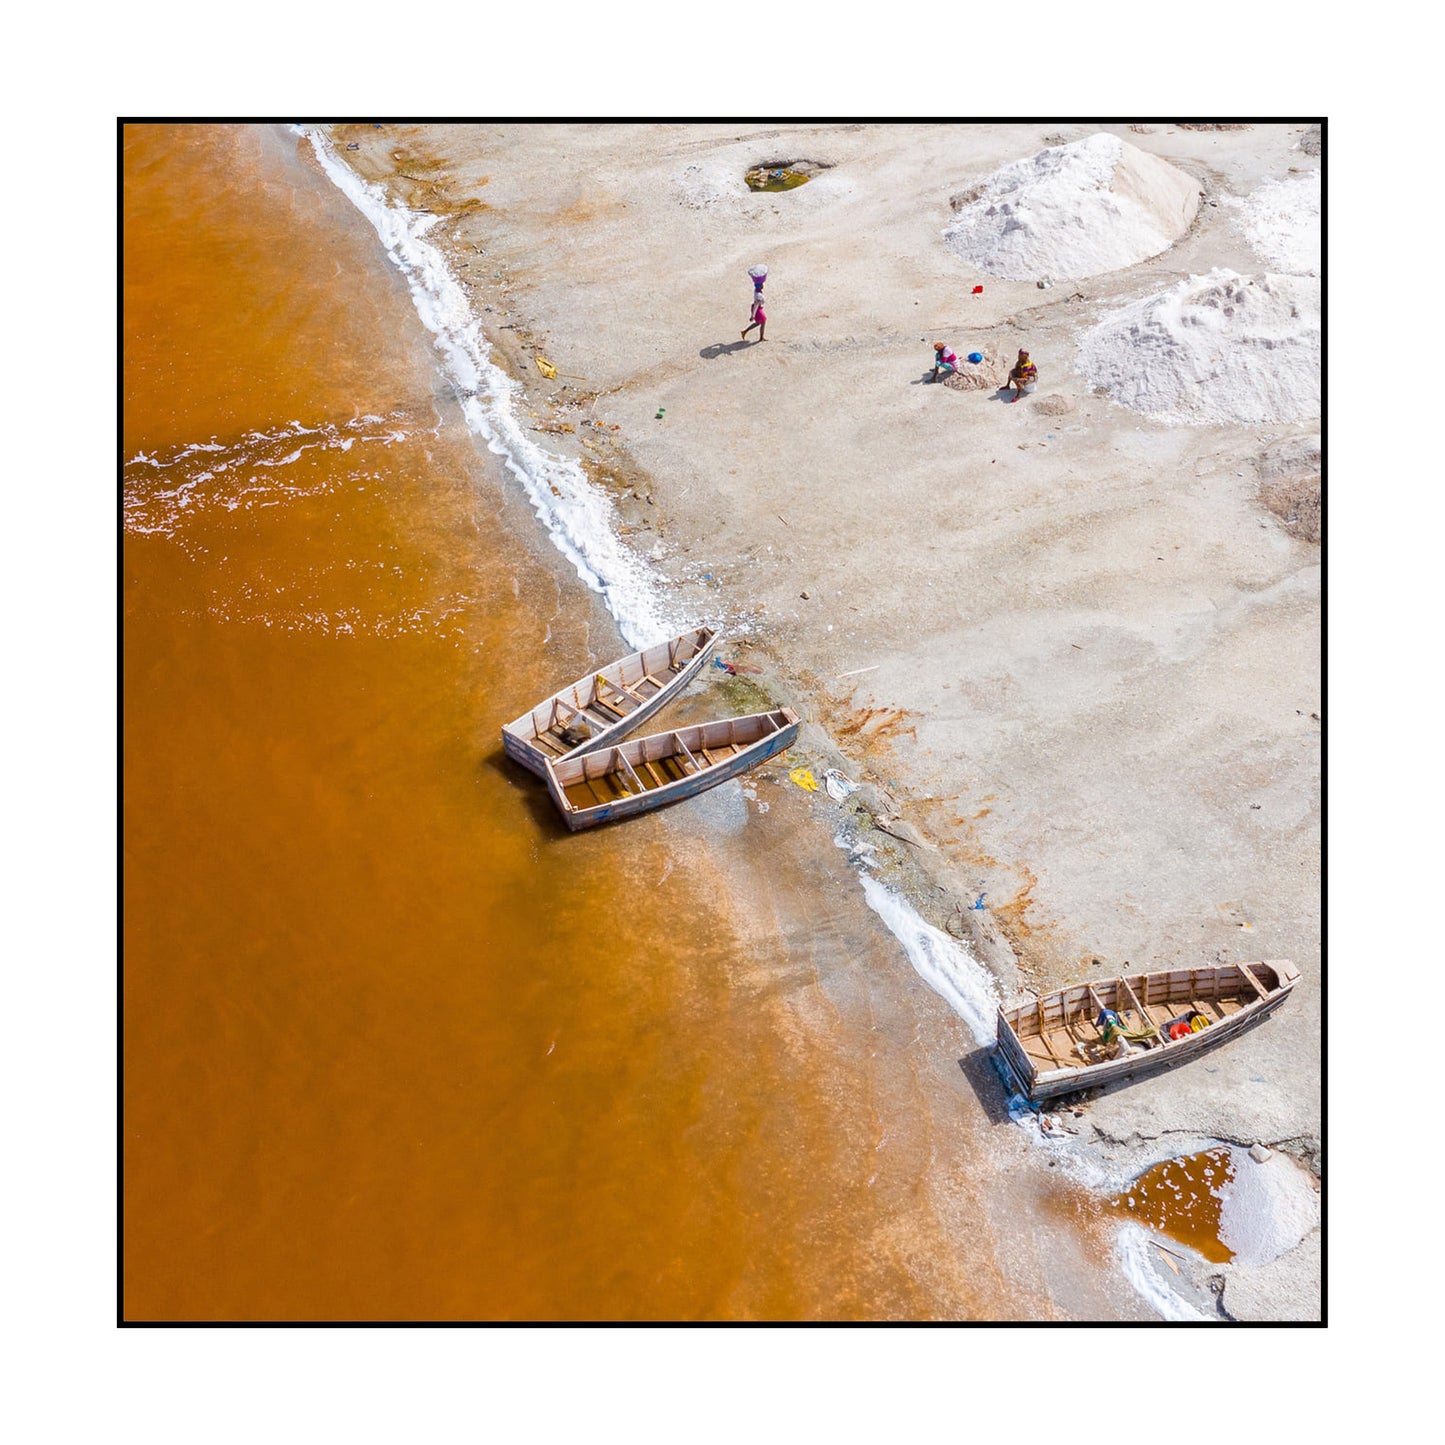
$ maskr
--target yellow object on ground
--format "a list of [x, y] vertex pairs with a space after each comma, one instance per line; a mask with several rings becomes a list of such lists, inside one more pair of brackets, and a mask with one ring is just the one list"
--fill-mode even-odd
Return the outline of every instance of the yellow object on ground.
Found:
[[819, 786], [814, 776], [807, 767], [799, 767], [792, 770], [789, 775], [792, 781], [801, 788], [810, 791], [816, 791]]
[[554, 379], [558, 374], [555, 366], [547, 360], [540, 356], [536, 356], [534, 359], [539, 370], [547, 380]]

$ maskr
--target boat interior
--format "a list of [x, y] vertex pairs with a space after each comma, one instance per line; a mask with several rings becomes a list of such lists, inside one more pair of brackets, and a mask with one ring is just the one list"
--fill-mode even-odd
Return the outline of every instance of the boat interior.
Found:
[[536, 745], [548, 756], [557, 759], [639, 709], [667, 688], [709, 641], [712, 634], [704, 632], [678, 639], [598, 671], [587, 686], [574, 687], [571, 699], [555, 698], [533, 714]]
[[1100, 1019], [1108, 1012], [1115, 1014], [1132, 1049], [1148, 1052], [1165, 1049], [1270, 997], [1281, 984], [1273, 969], [1266, 963], [1245, 963], [1193, 970], [1178, 970], [1078, 985], [1003, 1013], [1038, 1073], [1103, 1063], [1116, 1057], [1116, 1030]]
[[557, 782], [574, 810], [601, 806], [686, 780], [698, 774], [724, 765], [732, 758], [795, 720], [784, 709], [764, 714], [721, 720], [633, 740], [567, 760], [554, 768]]

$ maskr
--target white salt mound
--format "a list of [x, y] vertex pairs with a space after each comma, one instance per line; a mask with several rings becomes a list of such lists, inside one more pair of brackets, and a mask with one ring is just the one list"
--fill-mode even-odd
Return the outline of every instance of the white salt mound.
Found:
[[1320, 171], [1313, 171], [1264, 184], [1244, 200], [1239, 221], [1250, 244], [1273, 271], [1314, 276], [1319, 275], [1321, 252], [1321, 188]]
[[1170, 424], [1247, 423], [1306, 420], [1319, 415], [1321, 354], [1320, 283], [1315, 277], [1272, 275], [1245, 277], [1221, 267], [1203, 276], [1192, 276], [1165, 291], [1125, 305], [1083, 335], [1077, 356], [1077, 368], [1096, 386], [1103, 387], [1115, 401]]
[[997, 170], [974, 188], [943, 235], [950, 250], [982, 273], [1006, 279], [1083, 278], [1126, 267], [1164, 251], [1186, 232], [1199, 206], [1199, 184], [1183, 171], [1109, 134], [1100, 133], [1081, 141], [1051, 148]]
[[1262, 1163], [1254, 1161], [1246, 1150], [1232, 1150], [1234, 1176], [1222, 1193], [1220, 1239], [1233, 1252], [1235, 1264], [1263, 1265], [1296, 1246], [1319, 1222], [1319, 1199], [1306, 1173], [1287, 1156], [1276, 1153]]

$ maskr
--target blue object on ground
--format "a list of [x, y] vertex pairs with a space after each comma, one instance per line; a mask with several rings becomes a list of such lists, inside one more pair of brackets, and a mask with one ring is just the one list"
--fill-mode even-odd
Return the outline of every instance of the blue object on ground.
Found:
[[973, 352], [968, 354], [967, 358], [970, 363], [977, 364], [983, 360], [983, 354], [979, 352]]

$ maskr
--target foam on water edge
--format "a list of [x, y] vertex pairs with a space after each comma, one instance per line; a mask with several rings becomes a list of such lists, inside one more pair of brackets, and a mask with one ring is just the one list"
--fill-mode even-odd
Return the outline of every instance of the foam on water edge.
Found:
[[1125, 1223], [1119, 1227], [1115, 1237], [1116, 1258], [1123, 1273], [1139, 1296], [1164, 1320], [1174, 1322], [1209, 1322], [1209, 1317], [1193, 1307], [1172, 1290], [1160, 1277], [1150, 1257], [1150, 1235], [1137, 1224]]
[[[387, 446], [406, 441], [409, 433], [389, 420], [369, 415], [341, 423], [326, 421], [310, 427], [297, 419], [277, 431], [252, 430], [226, 442], [189, 443], [164, 453], [140, 452], [124, 464], [123, 525], [129, 533], [167, 536], [185, 548], [184, 524], [188, 516], [207, 511], [233, 511], [274, 506], [288, 498], [327, 492], [339, 486], [335, 479], [319, 484], [290, 472], [307, 450], [337, 450], [349, 453], [357, 442]], [[288, 474], [268, 479], [257, 473], [257, 467]]]
[[627, 644], [638, 649], [681, 631], [686, 625], [665, 601], [665, 579], [622, 543], [610, 497], [588, 479], [580, 464], [547, 451], [530, 438], [514, 409], [522, 387], [491, 361], [491, 349], [462, 287], [439, 248], [424, 238], [441, 218], [390, 204], [381, 189], [366, 182], [339, 158], [328, 139], [314, 128], [297, 128], [311, 143], [325, 174], [375, 228], [388, 256], [406, 278], [418, 316], [434, 337], [444, 372], [461, 394], [464, 419], [521, 485], [553, 543], [572, 564], [586, 586], [601, 595]]
[[992, 1047], [996, 1041], [997, 987], [988, 972], [952, 937], [926, 922], [907, 900], [865, 871], [858, 873], [867, 903], [898, 939], [915, 971], [966, 1023], [979, 1047]]

